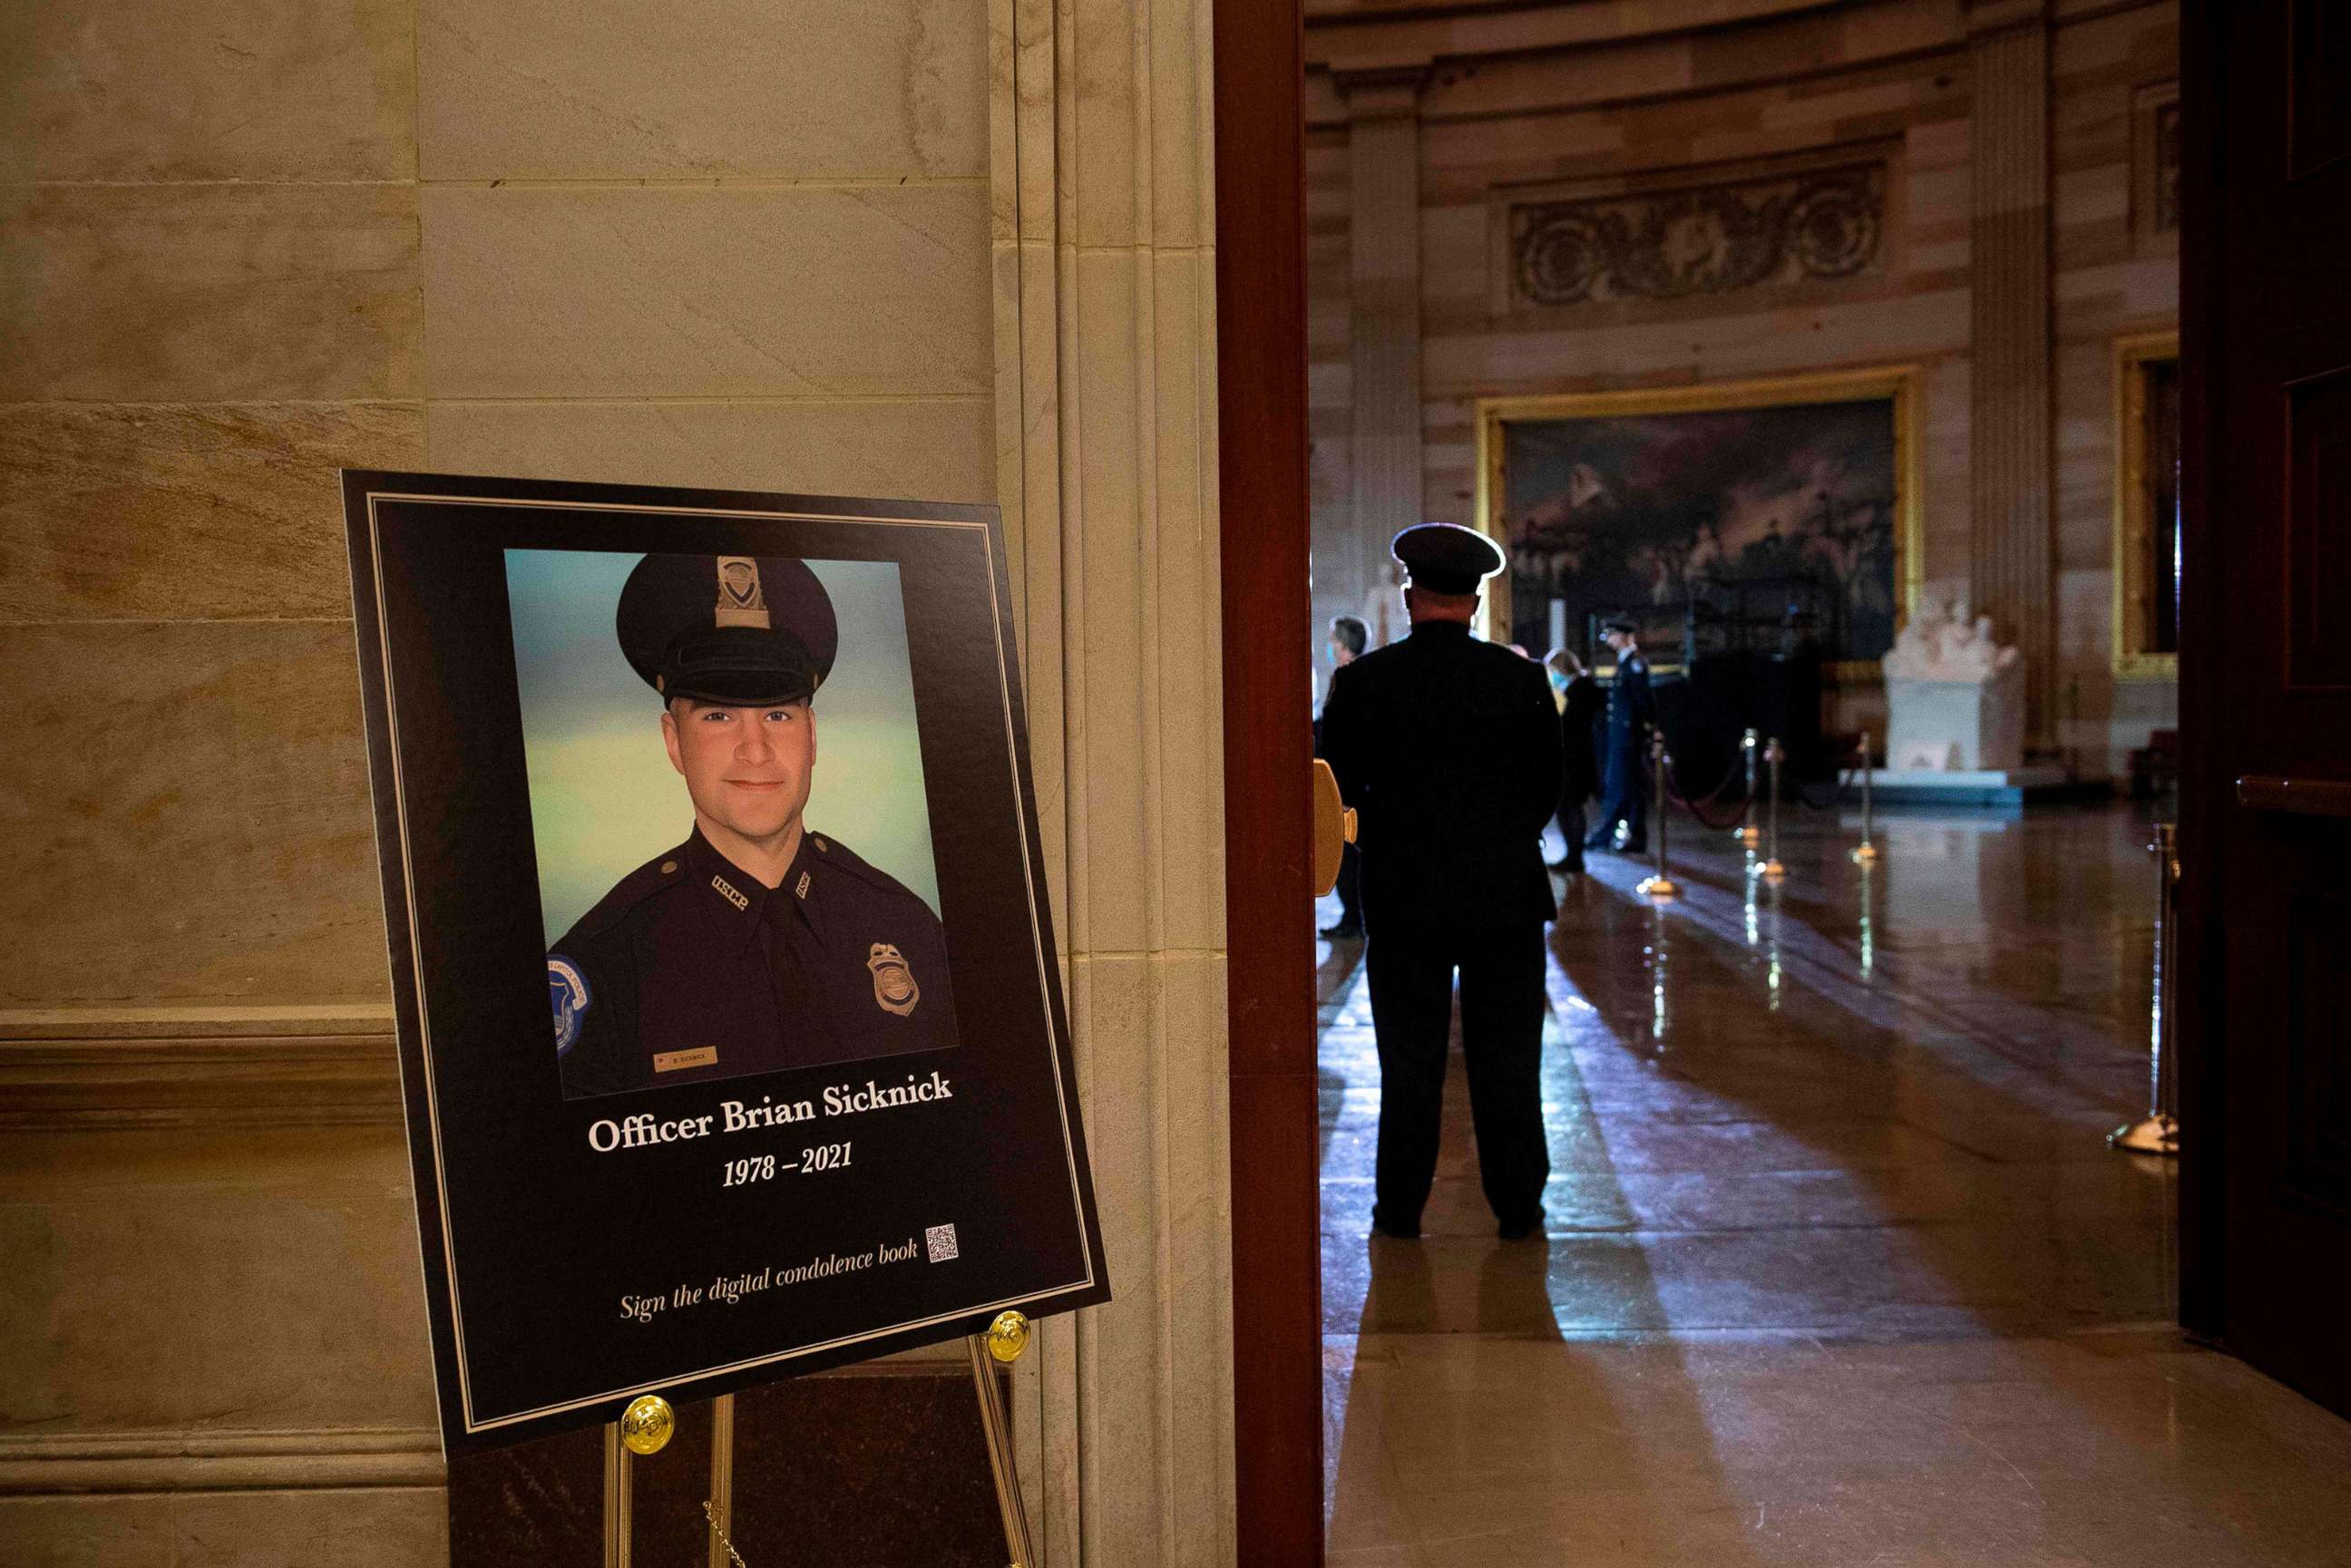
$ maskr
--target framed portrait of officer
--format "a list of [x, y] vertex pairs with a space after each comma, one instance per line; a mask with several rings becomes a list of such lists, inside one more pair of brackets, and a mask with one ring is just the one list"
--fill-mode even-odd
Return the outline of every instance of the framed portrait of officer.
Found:
[[347, 471], [344, 492], [392, 977], [444, 1440], [456, 1452], [603, 1420], [644, 1391], [691, 1398], [976, 1331], [1002, 1310], [1048, 1313], [1109, 1299], [1041, 873], [998, 522], [987, 507]]

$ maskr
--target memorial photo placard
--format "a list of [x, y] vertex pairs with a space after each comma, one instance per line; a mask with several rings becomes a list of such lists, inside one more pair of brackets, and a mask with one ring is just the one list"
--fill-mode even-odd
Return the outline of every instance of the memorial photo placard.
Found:
[[346, 519], [402, 1080], [444, 1443], [462, 1453], [610, 1419], [643, 1392], [689, 1399], [979, 1331], [1001, 1311], [1050, 1314], [1109, 1299], [1046, 900], [998, 521], [993, 507], [346, 471]]

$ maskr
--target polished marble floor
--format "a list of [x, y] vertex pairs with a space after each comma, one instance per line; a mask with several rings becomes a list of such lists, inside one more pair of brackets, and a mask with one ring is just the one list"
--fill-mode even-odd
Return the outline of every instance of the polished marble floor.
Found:
[[1753, 883], [1734, 841], [1675, 821], [1681, 901], [1658, 909], [1633, 891], [1646, 866], [1605, 855], [1566, 890], [1552, 940], [1542, 1084], [1553, 1167], [1544, 1239], [1504, 1244], [1483, 1201], [1457, 1051], [1437, 1187], [1416, 1243], [1367, 1238], [1379, 1074], [1356, 943], [1322, 946], [1322, 1090], [1326, 1494], [1332, 1564], [2351, 1564], [2351, 1427], [2228, 1357], [2191, 1347], [2172, 1325], [2174, 1182], [2164, 1161], [2108, 1153], [2102, 1134], [2145, 1107], [2154, 883], [2144, 815], [2116, 807], [2052, 810], [2020, 818], [1902, 815], [1878, 824], [1885, 859], [1866, 873], [1847, 861], [1855, 819], [1797, 813], [1783, 838], [1784, 883]]

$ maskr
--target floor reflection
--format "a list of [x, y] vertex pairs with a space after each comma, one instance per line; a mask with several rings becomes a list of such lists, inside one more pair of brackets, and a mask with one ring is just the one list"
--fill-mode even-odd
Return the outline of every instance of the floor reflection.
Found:
[[[1781, 824], [1784, 882], [1750, 875], [1754, 856], [1729, 834], [1706, 834], [1672, 870], [1685, 896], [1659, 904], [1634, 894], [1646, 864], [1604, 856], [1564, 891], [1553, 941], [1542, 1086], [1553, 1164], [1542, 1243], [1499, 1243], [1479, 1191], [1458, 1055], [1448, 1084], [1445, 1145], [1420, 1243], [1367, 1239], [1379, 1076], [1355, 947], [1323, 948], [1323, 1220], [1327, 1490], [1332, 1563], [2266, 1563], [2337, 1562], [2333, 1520], [2351, 1507], [2351, 1429], [2225, 1358], [2188, 1348], [2170, 1327], [2172, 1176], [2163, 1162], [2107, 1153], [2102, 1135], [2143, 1100], [2151, 910], [2143, 821], [2119, 809], [1999, 820], [1881, 818], [1876, 864], [1848, 860], [1859, 822], [1804, 812]], [[2168, 1523], [2153, 1541], [2130, 1527], [2142, 1517]]]

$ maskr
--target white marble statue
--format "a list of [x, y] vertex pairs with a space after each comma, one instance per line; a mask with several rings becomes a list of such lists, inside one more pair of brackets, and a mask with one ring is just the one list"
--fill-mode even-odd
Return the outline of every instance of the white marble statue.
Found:
[[1970, 616], [1964, 600], [1946, 604], [1923, 600], [1883, 660], [1889, 707], [1887, 764], [1893, 769], [2003, 770], [2021, 767], [2023, 695], [2020, 651], [1999, 644], [1990, 615]]

